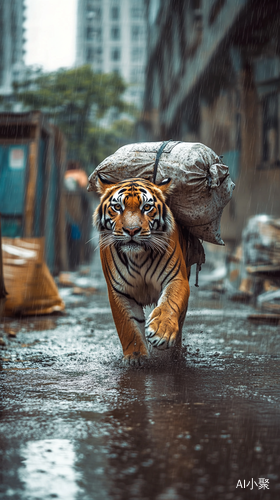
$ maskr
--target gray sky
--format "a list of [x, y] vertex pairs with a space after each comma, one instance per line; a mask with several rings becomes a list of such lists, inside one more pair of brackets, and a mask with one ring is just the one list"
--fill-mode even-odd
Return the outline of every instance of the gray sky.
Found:
[[76, 28], [77, 6], [77, 0], [25, 0], [27, 21], [25, 23], [27, 41], [25, 47], [26, 48], [25, 61], [26, 65], [41, 65], [45, 71], [51, 71], [61, 67], [70, 67], [74, 64], [75, 58]]

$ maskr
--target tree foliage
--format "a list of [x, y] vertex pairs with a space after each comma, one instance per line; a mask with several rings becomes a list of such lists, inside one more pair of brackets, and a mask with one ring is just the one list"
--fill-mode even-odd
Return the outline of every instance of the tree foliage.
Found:
[[93, 72], [90, 66], [84, 66], [68, 70], [62, 69], [52, 73], [37, 72], [35, 76], [31, 74], [25, 81], [14, 85], [17, 100], [21, 101], [27, 109], [38, 109], [45, 113], [51, 122], [60, 127], [66, 136], [68, 144], [68, 157], [80, 161], [86, 169], [91, 170], [95, 166], [106, 156], [114, 152], [121, 142], [122, 137], [127, 137], [133, 133], [133, 120], [121, 120], [110, 125], [110, 110], [128, 114], [133, 118], [135, 111], [132, 106], [123, 101], [123, 95], [126, 89], [126, 84], [118, 74], [98, 74]]

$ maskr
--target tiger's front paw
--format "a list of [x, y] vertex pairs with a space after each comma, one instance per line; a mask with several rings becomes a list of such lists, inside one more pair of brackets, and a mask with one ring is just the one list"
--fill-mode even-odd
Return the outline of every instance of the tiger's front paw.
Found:
[[149, 357], [148, 354], [143, 354], [138, 351], [136, 351], [134, 352], [123, 356], [123, 365], [126, 366], [132, 366], [137, 367], [142, 366], [145, 364]]
[[176, 345], [179, 331], [179, 327], [177, 319], [173, 318], [166, 314], [162, 307], [156, 307], [153, 312], [152, 312], [146, 325], [146, 336], [150, 344], [154, 347], [158, 349], [168, 349]]

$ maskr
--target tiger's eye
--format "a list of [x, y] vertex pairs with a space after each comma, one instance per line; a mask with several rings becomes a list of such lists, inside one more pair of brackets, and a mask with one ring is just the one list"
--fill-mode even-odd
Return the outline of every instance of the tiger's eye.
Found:
[[121, 210], [121, 205], [119, 204], [115, 204], [114, 207], [114, 209], [118, 210], [117, 211]]
[[151, 208], [149, 204], [145, 204], [143, 208], [144, 208], [145, 211], [147, 211]]

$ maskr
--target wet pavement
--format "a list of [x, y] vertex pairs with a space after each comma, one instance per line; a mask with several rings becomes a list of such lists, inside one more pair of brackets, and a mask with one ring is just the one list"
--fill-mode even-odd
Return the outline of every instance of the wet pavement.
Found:
[[[225, 296], [203, 288], [195, 289], [192, 280], [190, 305], [183, 332], [184, 345], [181, 359], [173, 361], [168, 353], [153, 357], [147, 367], [136, 369], [124, 368], [121, 362], [122, 352], [114, 325], [100, 268], [96, 260], [89, 282], [97, 291], [92, 295], [74, 294], [71, 288], [61, 288], [61, 294], [67, 305], [66, 315], [5, 320], [3, 337], [6, 345], [1, 348], [1, 376], [2, 395], [0, 429], [0, 499], [45, 500], [54, 498], [69, 500], [135, 499], [139, 500], [220, 499], [280, 499], [280, 334], [278, 326], [252, 323], [246, 318], [252, 310], [249, 306], [232, 303]], [[77, 275], [77, 287], [83, 287], [89, 279]]]

